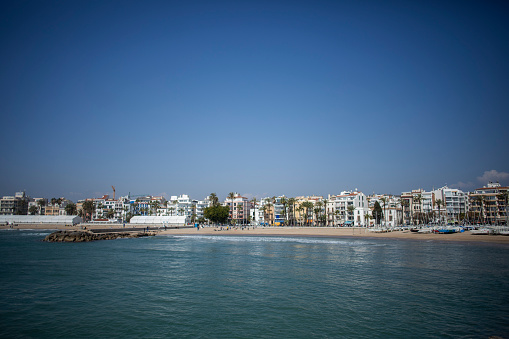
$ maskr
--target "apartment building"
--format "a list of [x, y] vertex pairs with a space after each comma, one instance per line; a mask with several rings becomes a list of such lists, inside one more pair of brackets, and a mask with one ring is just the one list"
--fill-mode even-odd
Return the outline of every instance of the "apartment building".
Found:
[[332, 221], [332, 226], [366, 226], [369, 225], [365, 214], [370, 214], [369, 203], [366, 195], [361, 192], [355, 191], [343, 191], [338, 195], [330, 195], [327, 204], [327, 209], [328, 225]]
[[483, 223], [502, 225], [507, 225], [508, 219], [508, 211], [507, 196], [509, 193], [509, 187], [503, 187], [497, 182], [489, 182], [487, 185], [477, 189], [469, 195], [470, 201], [471, 221]]
[[28, 209], [29, 197], [23, 192], [16, 192], [14, 196], [3, 196], [0, 200], [0, 215], [27, 215]]
[[237, 224], [248, 224], [248, 217], [250, 214], [250, 210], [251, 204], [247, 197], [242, 197], [239, 193], [235, 193], [234, 199], [226, 198], [224, 202], [224, 206], [230, 206], [230, 211], [229, 220]]

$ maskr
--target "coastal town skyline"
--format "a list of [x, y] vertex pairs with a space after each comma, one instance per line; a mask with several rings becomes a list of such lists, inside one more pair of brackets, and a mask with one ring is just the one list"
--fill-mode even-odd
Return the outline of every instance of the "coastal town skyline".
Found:
[[195, 1], [183, 3], [164, 1], [136, 2], [44, 1], [5, 1], [0, 4], [0, 40], [4, 49], [0, 57], [0, 136], [3, 146], [0, 170], [0, 195], [26, 190], [31, 196], [66, 197], [74, 201], [109, 194], [111, 184], [117, 187], [119, 195], [136, 194], [167, 195], [182, 193], [201, 198], [213, 192], [224, 198], [231, 190], [253, 197], [338, 194], [342, 190], [397, 194], [409, 189], [447, 186], [471, 191], [491, 181], [509, 184], [508, 132], [509, 90], [509, 22], [505, 19], [509, 6], [506, 2], [431, 3], [419, 0], [411, 3], [347, 2], [263, 2]]

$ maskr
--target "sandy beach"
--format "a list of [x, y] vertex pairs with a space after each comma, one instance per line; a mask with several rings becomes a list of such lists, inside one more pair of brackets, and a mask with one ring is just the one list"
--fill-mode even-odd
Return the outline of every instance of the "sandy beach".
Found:
[[[151, 231], [156, 231], [158, 235], [208, 235], [223, 236], [227, 235], [244, 236], [305, 236], [328, 237], [352, 237], [389, 238], [411, 240], [438, 241], [484, 242], [504, 244], [509, 244], [509, 236], [493, 235], [474, 235], [467, 231], [462, 233], [446, 234], [424, 234], [407, 231], [398, 231], [382, 233], [374, 233], [364, 228], [348, 228], [314, 227], [235, 227], [228, 230], [226, 226], [220, 227], [206, 226], [199, 229], [194, 228], [166, 229], [156, 229], [157, 225], [149, 225]], [[127, 223], [125, 228], [120, 224], [107, 224], [93, 225], [89, 224], [73, 226], [41, 224], [35, 225], [15, 225], [12, 229], [21, 229], [82, 230], [84, 225], [88, 230], [99, 229], [111, 229], [111, 231], [128, 231], [132, 228]], [[11, 229], [11, 227], [3, 225], [0, 229]]]

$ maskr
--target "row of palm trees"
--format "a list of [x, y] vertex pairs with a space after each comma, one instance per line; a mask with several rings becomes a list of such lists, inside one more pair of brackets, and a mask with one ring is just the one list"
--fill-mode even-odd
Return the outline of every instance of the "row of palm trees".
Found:
[[[264, 199], [264, 203], [261, 209], [264, 213], [264, 220], [269, 224], [273, 224], [278, 223], [282, 225], [316, 225], [314, 226], [323, 225], [327, 225], [329, 217], [327, 209], [328, 200], [317, 201], [314, 205], [311, 201], [298, 202], [298, 200], [294, 198], [278, 197], [273, 196]], [[282, 205], [280, 222], [275, 219], [275, 207], [276, 203]], [[343, 214], [337, 209], [334, 214], [334, 222]], [[236, 197], [235, 193], [229, 193], [227, 198], [231, 200], [233, 207], [233, 201]], [[348, 206], [347, 210], [353, 219], [354, 206]], [[250, 200], [250, 201], [254, 207], [260, 201], [255, 197]]]

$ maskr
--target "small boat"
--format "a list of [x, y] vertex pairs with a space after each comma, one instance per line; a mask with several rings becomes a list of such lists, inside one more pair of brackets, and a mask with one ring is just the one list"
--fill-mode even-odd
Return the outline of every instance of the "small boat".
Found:
[[370, 232], [377, 233], [382, 233], [387, 232], [387, 230], [382, 228], [372, 228], [374, 229], [369, 229]]
[[442, 228], [434, 230], [434, 233], [441, 234], [449, 234], [456, 233], [456, 230], [452, 228]]
[[469, 232], [473, 235], [488, 235], [493, 234], [493, 230], [492, 229], [484, 228], [480, 228], [482, 229], [472, 230]]
[[428, 228], [423, 228], [418, 231], [418, 233], [421, 233], [426, 234], [431, 233], [433, 232], [433, 228], [431, 227], [426, 227]]

